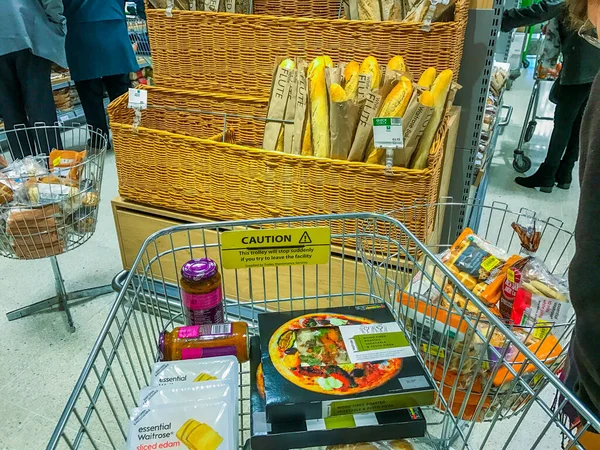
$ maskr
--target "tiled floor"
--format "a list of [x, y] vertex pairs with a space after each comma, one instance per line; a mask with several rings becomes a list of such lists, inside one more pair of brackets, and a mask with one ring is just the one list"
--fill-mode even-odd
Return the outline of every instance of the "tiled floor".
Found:
[[[39, 449], [45, 447], [101, 327], [115, 295], [109, 295], [72, 307], [77, 332], [72, 334], [67, 331], [63, 314], [59, 311], [53, 311], [10, 322], [6, 321], [5, 312], [52, 295], [54, 287], [51, 268], [48, 261], [23, 262], [0, 258], [0, 409], [2, 416], [0, 423], [0, 449]], [[512, 154], [518, 138], [531, 84], [531, 73], [516, 80], [512, 90], [506, 93], [506, 103], [516, 107], [512, 121], [499, 141], [497, 152], [492, 164], [491, 181], [488, 193], [488, 202], [497, 201], [506, 202], [513, 211], [526, 206], [545, 216], [555, 216], [564, 221], [567, 228], [572, 229], [577, 209], [578, 189], [576, 185], [569, 191], [557, 190], [550, 195], [518, 187], [513, 181]], [[58, 258], [68, 289], [73, 290], [109, 283], [121, 266], [110, 205], [110, 200], [117, 195], [117, 181], [113, 153], [107, 158], [98, 228], [94, 237], [81, 248]], [[534, 168], [541, 162], [552, 126], [550, 122], [539, 124], [535, 138], [526, 147], [527, 154], [534, 160]], [[559, 448], [556, 434], [550, 434], [546, 444], [542, 443], [539, 448]], [[551, 106], [545, 102], [543, 114], [551, 114]], [[496, 448], [491, 441], [485, 448]], [[542, 429], [543, 416], [537, 422]]]

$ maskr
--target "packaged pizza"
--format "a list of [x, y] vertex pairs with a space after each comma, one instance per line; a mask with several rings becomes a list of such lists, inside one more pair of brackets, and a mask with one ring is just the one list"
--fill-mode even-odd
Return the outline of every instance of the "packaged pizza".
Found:
[[203, 382], [208, 381], [226, 380], [230, 383], [238, 384], [239, 366], [236, 356], [223, 356], [223, 357], [207, 358], [203, 359], [166, 362], [159, 362], [154, 364], [151, 381], [151, 386], [162, 386], [183, 383]]
[[259, 315], [259, 328], [261, 340], [262, 363], [265, 382], [265, 398], [267, 418], [269, 422], [295, 421], [430, 405], [433, 401], [433, 386], [424, 367], [420, 363], [411, 345], [385, 304], [368, 305], [290, 312], [265, 313]]
[[268, 423], [266, 419], [265, 392], [264, 374], [262, 369], [260, 345], [260, 340], [259, 336], [253, 336], [250, 341], [251, 354], [250, 361], [250, 422], [251, 432], [250, 447], [254, 449], [277, 449], [300, 448], [333, 445], [343, 442], [359, 442], [369, 439], [377, 440], [382, 439], [394, 440], [403, 437], [424, 437], [426, 430], [426, 421], [420, 408], [403, 409], [372, 414], [357, 414], [334, 419], [338, 425], [343, 423], [343, 427], [328, 427], [325, 420], [318, 419], [279, 423]]
[[130, 423], [127, 444], [127, 448], [132, 450], [176, 447], [192, 449], [213, 450], [231, 450], [237, 448], [238, 420], [233, 415], [234, 405], [224, 401], [196, 402], [166, 406], [143, 408], [135, 408], [130, 415]]

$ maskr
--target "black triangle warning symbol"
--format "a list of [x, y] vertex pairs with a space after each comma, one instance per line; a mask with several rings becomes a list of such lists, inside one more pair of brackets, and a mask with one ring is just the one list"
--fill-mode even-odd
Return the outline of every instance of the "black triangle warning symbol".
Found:
[[308, 233], [308, 232], [305, 231], [302, 235], [299, 241], [299, 244], [311, 244], [312, 242], [312, 241]]

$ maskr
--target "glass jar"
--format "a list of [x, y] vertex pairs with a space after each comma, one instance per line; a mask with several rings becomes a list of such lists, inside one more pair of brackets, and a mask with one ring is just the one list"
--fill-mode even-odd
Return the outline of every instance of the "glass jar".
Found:
[[162, 332], [159, 338], [159, 353], [162, 361], [172, 361], [232, 355], [237, 357], [240, 364], [249, 360], [249, 346], [248, 325], [244, 322], [233, 322], [224, 324], [187, 326], [174, 328], [171, 332]]
[[187, 325], [194, 325], [215, 324], [224, 323], [225, 318], [221, 282], [221, 277], [216, 262], [209, 258], [191, 259], [182, 266], [180, 283], [181, 289], [181, 298], [183, 305], [183, 309]]

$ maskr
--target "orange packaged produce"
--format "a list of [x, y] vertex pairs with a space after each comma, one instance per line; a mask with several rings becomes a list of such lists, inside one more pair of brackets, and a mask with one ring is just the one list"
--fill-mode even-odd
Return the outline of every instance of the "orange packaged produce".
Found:
[[170, 332], [166, 331], [161, 333], [159, 339], [159, 352], [161, 361], [169, 361], [193, 359], [232, 355], [237, 357], [240, 364], [249, 360], [249, 346], [248, 325], [244, 321], [220, 324], [212, 324], [178, 327]]

